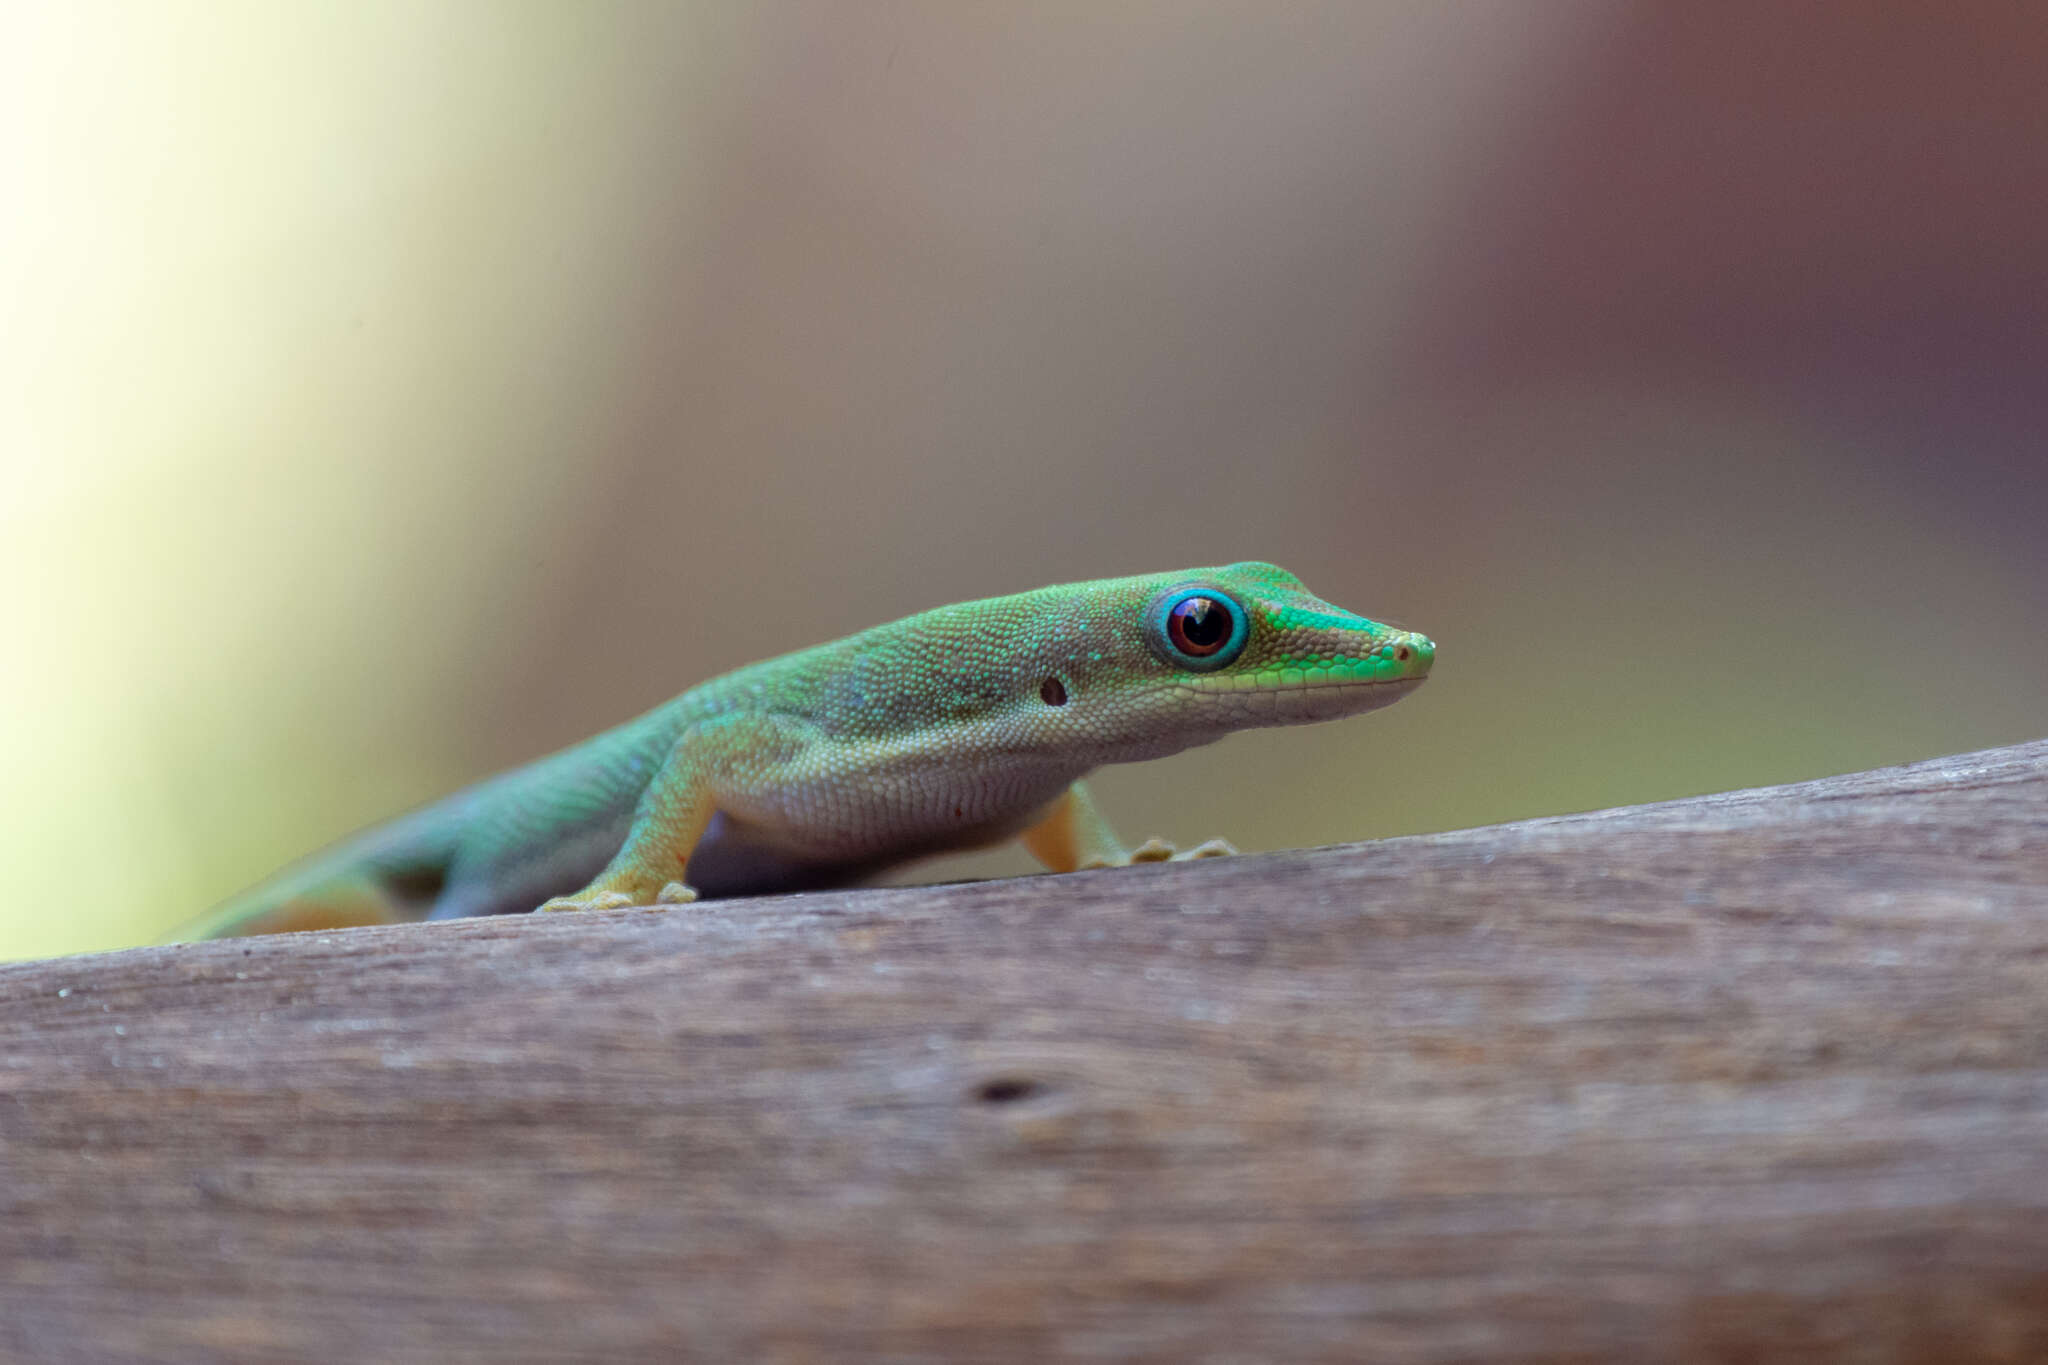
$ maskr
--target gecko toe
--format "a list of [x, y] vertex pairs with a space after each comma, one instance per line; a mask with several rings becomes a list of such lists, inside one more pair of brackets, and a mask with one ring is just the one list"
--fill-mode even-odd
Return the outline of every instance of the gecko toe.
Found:
[[1168, 861], [1174, 857], [1175, 851], [1173, 845], [1155, 836], [1130, 852], [1131, 863]]
[[625, 892], [615, 891], [605, 891], [553, 898], [538, 908], [543, 912], [601, 910], [622, 908], [635, 904], [634, 898]]

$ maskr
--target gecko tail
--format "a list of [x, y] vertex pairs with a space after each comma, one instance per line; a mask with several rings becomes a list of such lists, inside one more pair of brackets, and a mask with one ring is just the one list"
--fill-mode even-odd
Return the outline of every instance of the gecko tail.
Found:
[[185, 942], [414, 922], [424, 918], [424, 910], [390, 897], [373, 879], [333, 883], [279, 900], [251, 906], [236, 900], [178, 929], [162, 942]]
[[398, 823], [350, 839], [285, 870], [159, 939], [160, 944], [416, 922], [425, 919], [439, 896], [459, 838], [462, 811], [431, 806]]

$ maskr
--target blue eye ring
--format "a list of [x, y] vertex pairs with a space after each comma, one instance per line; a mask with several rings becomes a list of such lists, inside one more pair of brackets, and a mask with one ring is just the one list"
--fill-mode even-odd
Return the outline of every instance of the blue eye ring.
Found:
[[[1207, 672], [1225, 668], [1241, 654], [1249, 636], [1249, 615], [1235, 597], [1211, 587], [1193, 586], [1172, 590], [1161, 597], [1148, 615], [1148, 634], [1154, 650], [1167, 662], [1192, 671]], [[1218, 617], [1227, 618], [1227, 632], [1217, 629], [1226, 623]]]

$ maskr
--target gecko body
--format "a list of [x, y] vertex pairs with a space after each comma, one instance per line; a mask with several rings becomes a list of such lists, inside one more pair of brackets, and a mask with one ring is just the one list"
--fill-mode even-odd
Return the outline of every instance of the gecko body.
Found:
[[1160, 757], [1247, 728], [1328, 720], [1387, 705], [1419, 687], [1434, 660], [1431, 640], [1330, 605], [1276, 565], [1246, 564], [1071, 584], [936, 609], [717, 677], [621, 726], [374, 828], [292, 867], [218, 909], [185, 934], [188, 938], [525, 911], [606, 908], [851, 884], [923, 855], [1017, 839], [1054, 871], [1231, 852], [1219, 839], [1180, 854], [1156, 839], [1131, 849], [1118, 840], [1080, 779], [1101, 765]]

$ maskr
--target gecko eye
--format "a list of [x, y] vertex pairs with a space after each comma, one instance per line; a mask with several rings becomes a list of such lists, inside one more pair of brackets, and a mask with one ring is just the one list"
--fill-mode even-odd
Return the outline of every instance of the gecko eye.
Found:
[[1156, 618], [1158, 639], [1169, 662], [1204, 671], [1225, 666], [1241, 652], [1248, 635], [1248, 624], [1244, 612], [1234, 601], [1212, 590], [1191, 589], [1166, 597]]
[[1171, 640], [1180, 652], [1198, 658], [1206, 658], [1219, 652], [1229, 640], [1234, 625], [1231, 611], [1212, 598], [1196, 596], [1181, 599], [1168, 612], [1168, 629]]

